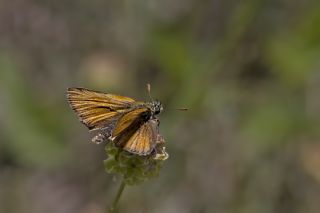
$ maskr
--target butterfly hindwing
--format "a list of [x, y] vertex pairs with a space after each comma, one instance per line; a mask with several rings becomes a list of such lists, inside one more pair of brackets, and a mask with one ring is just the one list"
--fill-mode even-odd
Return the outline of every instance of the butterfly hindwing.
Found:
[[132, 153], [138, 154], [141, 155], [149, 155], [154, 149], [157, 143], [157, 140], [160, 135], [159, 136], [158, 125], [158, 121], [155, 119], [151, 119], [140, 127], [128, 141], [124, 147], [123, 149]]
[[91, 135], [93, 135], [92, 140], [90, 140], [94, 143], [99, 144], [103, 142], [107, 142], [112, 135], [112, 133], [114, 129], [117, 122], [119, 116], [118, 116], [105, 122], [105, 127], [98, 129], [94, 129], [90, 131]]

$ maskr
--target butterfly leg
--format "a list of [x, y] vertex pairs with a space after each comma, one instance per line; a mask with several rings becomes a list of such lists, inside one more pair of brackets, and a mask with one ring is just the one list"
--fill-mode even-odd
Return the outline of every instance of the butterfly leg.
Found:
[[159, 134], [158, 135], [157, 133], [156, 144], [164, 144], [165, 142], [165, 141], [163, 136]]

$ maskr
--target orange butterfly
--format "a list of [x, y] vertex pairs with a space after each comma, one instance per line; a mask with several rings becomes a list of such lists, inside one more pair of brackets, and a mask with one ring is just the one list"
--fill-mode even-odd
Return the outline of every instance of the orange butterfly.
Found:
[[[85, 124], [95, 136], [91, 139], [95, 143], [100, 143], [109, 140], [113, 141], [118, 146], [129, 152], [140, 155], [150, 155], [158, 143], [164, 143], [164, 139], [159, 133], [159, 121], [156, 116], [164, 109], [159, 101], [143, 102], [139, 102], [127, 97], [99, 92], [82, 88], [68, 88], [67, 93], [67, 97], [71, 108], [75, 111], [81, 122]], [[150, 85], [148, 85], [148, 89], [150, 92]]]

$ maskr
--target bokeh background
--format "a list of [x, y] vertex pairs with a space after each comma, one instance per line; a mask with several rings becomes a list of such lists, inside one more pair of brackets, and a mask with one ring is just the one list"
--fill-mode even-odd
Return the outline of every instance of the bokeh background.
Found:
[[[153, 97], [162, 101], [166, 110], [161, 116], [161, 132], [165, 137], [170, 158], [166, 161], [159, 177], [140, 185], [126, 188], [119, 204], [120, 212], [152, 212], [230, 213], [319, 212], [320, 206], [320, 97], [320, 2], [316, 0], [206, 0], [202, 1], [190, 0], [103, 0], [73, 0], [69, 1], [37, 0], [1, 0], [0, 5], [0, 213], [104, 213], [113, 200], [120, 182], [118, 177], [105, 173], [103, 163], [106, 158], [103, 145], [91, 145], [88, 130], [78, 120], [67, 104], [65, 93], [67, 87], [77, 86], [124, 95], [140, 100], [148, 100], [145, 83], [151, 83]], [[188, 107], [190, 111], [184, 112], [175, 111], [176, 107]]]

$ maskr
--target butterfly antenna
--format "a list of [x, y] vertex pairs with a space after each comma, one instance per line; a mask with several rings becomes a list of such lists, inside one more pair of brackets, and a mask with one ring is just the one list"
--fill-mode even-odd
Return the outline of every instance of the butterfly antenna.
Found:
[[176, 108], [176, 110], [183, 111], [187, 111], [189, 109], [187, 108]]
[[154, 101], [151, 95], [151, 87], [150, 83], [147, 83], [147, 89], [149, 97], [152, 102]]

